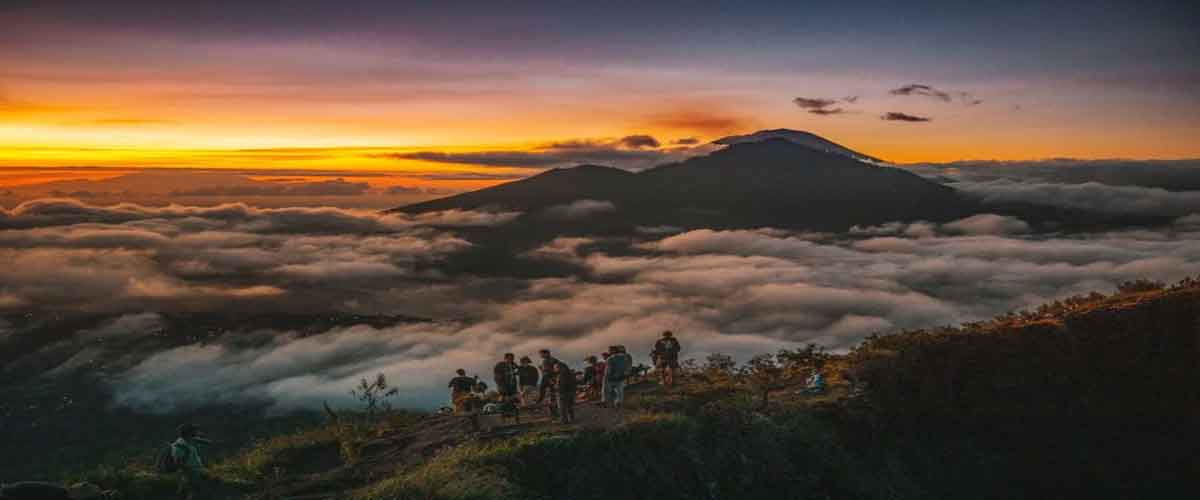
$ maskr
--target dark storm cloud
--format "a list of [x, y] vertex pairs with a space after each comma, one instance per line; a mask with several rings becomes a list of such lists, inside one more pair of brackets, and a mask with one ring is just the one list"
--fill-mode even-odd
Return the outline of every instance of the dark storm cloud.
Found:
[[908, 114], [900, 112], [888, 112], [880, 117], [882, 120], [889, 121], [918, 122], [928, 122], [932, 120], [931, 118]]
[[661, 143], [653, 137], [648, 135], [631, 135], [621, 138], [618, 142], [623, 146], [629, 148], [657, 148], [661, 146]]
[[171, 196], [205, 196], [228, 197], [251, 196], [349, 196], [365, 194], [371, 187], [367, 182], [350, 182], [339, 178], [333, 180], [310, 182], [264, 183], [260, 185], [240, 186], [215, 186], [173, 191]]

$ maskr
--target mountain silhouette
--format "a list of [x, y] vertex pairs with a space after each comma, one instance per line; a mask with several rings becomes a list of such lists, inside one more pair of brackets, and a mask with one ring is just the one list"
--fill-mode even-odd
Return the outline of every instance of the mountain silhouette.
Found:
[[588, 226], [612, 229], [642, 225], [725, 228], [766, 226], [815, 230], [845, 230], [851, 226], [905, 220], [948, 221], [978, 212], [976, 205], [948, 187], [901, 169], [875, 164], [876, 160], [804, 131], [770, 130], [744, 136], [732, 136], [717, 141], [729, 145], [710, 154], [659, 166], [636, 173], [610, 167], [592, 165], [555, 169], [521, 180], [471, 192], [393, 209], [400, 212], [415, 213], [453, 209], [474, 210], [517, 210], [550, 225], [555, 208], [586, 200], [612, 203], [612, 210], [588, 215]]
[[760, 142], [771, 139], [781, 139], [820, 151], [836, 154], [871, 163], [884, 163], [880, 159], [863, 154], [809, 132], [786, 129], [770, 129], [760, 131], [750, 134], [729, 136], [713, 141], [713, 144], [722, 145], [729, 145], [754, 142]]

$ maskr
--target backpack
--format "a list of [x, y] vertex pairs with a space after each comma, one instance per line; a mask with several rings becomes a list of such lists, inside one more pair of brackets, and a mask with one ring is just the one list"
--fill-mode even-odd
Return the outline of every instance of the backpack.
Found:
[[167, 474], [176, 472], [180, 470], [180, 465], [174, 455], [173, 445], [169, 444], [158, 453], [155, 463], [155, 469], [158, 473]]

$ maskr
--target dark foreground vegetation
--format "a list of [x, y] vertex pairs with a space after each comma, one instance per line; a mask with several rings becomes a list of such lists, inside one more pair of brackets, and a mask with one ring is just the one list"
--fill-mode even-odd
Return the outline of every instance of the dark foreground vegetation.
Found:
[[[533, 415], [519, 425], [482, 418], [478, 430], [466, 418], [386, 412], [371, 419], [362, 414], [340, 414], [321, 425], [262, 441], [211, 466], [224, 498], [478, 499], [736, 499], [1117, 498], [1193, 498], [1200, 467], [1197, 426], [1200, 403], [1200, 281], [1189, 279], [1169, 287], [1145, 282], [1125, 284], [1116, 294], [1078, 297], [985, 322], [872, 337], [844, 356], [805, 349], [762, 355], [739, 367], [720, 355], [688, 363], [685, 383], [669, 392], [648, 381], [632, 386], [623, 416], [585, 403], [577, 425], [557, 425]], [[172, 498], [174, 480], [148, 472], [148, 458], [131, 457], [133, 462], [75, 475], [117, 490], [121, 498]], [[797, 395], [805, 377], [818, 367], [829, 376], [829, 391], [818, 395]]]

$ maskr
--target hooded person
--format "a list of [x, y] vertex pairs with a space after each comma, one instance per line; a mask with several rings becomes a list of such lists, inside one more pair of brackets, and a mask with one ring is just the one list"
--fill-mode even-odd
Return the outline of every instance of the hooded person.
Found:
[[177, 430], [178, 437], [171, 445], [171, 454], [179, 469], [180, 476], [179, 497], [189, 500], [206, 498], [210, 489], [210, 480], [205, 473], [205, 467], [200, 452], [200, 447], [211, 444], [210, 440], [201, 436], [201, 428], [188, 422], [179, 426]]

